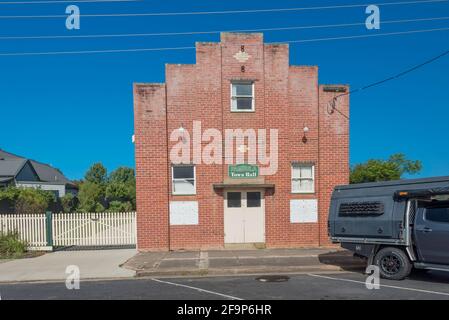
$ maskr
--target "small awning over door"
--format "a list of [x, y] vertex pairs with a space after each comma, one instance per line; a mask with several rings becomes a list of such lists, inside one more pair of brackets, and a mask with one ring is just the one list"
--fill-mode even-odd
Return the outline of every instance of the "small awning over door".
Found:
[[218, 184], [213, 184], [214, 189], [223, 189], [227, 188], [240, 189], [257, 188], [268, 189], [273, 189], [275, 188], [275, 184], [265, 183], [216, 183]]

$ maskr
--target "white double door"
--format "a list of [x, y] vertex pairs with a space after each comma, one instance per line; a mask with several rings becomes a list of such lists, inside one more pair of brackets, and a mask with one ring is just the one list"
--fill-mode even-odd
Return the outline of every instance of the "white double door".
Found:
[[259, 189], [243, 190], [226, 190], [224, 198], [224, 223], [225, 243], [265, 243], [265, 226], [264, 191]]

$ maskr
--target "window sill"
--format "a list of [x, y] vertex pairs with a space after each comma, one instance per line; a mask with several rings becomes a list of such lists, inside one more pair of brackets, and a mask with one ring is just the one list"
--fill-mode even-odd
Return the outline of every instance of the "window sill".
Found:
[[296, 192], [292, 191], [291, 194], [302, 194], [307, 195], [316, 194], [315, 191], [304, 191]]
[[196, 196], [196, 193], [192, 194], [188, 194], [176, 193], [172, 193], [172, 196]]
[[231, 113], [253, 113], [256, 111], [254, 110], [231, 110]]
[[318, 224], [318, 221], [313, 222], [309, 221], [293, 222], [290, 221], [290, 224]]

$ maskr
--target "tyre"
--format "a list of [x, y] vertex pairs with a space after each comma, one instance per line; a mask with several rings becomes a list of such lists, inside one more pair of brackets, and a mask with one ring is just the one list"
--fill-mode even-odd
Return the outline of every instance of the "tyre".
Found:
[[380, 250], [376, 255], [374, 260], [374, 264], [379, 267], [380, 276], [383, 278], [393, 280], [402, 280], [410, 274], [412, 267], [412, 265], [408, 257], [404, 251], [400, 249], [393, 247], [388, 247]]

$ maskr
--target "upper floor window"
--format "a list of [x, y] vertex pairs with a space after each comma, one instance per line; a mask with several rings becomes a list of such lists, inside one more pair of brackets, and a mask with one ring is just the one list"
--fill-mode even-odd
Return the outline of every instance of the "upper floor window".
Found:
[[195, 168], [193, 165], [177, 165], [172, 167], [172, 189], [174, 195], [191, 195], [196, 194], [196, 189]]
[[255, 110], [254, 91], [254, 83], [249, 81], [237, 81], [231, 83], [231, 111], [236, 112], [250, 112]]
[[292, 166], [292, 193], [314, 193], [314, 166], [309, 164], [293, 163]]

